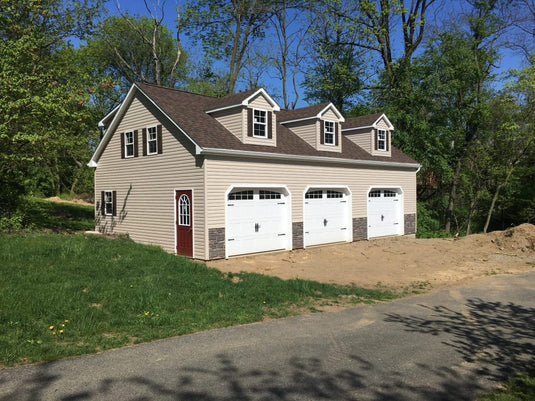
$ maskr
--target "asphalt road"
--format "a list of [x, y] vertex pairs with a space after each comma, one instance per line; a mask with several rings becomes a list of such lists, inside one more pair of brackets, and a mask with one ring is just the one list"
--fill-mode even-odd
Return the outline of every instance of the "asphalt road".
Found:
[[449, 289], [384, 304], [358, 307], [337, 312], [316, 314], [194, 334], [82, 357], [71, 358], [49, 363], [0, 370], [0, 400], [244, 400], [473, 400], [479, 394], [493, 387], [513, 373], [535, 367], [535, 272], [520, 275], [488, 277], [469, 287]]

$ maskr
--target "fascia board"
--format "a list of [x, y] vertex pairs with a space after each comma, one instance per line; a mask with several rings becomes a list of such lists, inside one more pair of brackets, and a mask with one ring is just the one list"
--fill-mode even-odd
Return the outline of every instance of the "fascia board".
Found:
[[227, 149], [209, 148], [203, 148], [199, 154], [209, 156], [224, 156], [231, 157], [254, 158], [262, 159], [294, 161], [320, 163], [357, 165], [375, 167], [396, 167], [416, 170], [420, 168], [421, 164], [415, 163], [387, 162], [382, 161], [366, 160], [345, 159], [320, 156], [291, 155], [278, 153], [258, 152], [247, 151]]

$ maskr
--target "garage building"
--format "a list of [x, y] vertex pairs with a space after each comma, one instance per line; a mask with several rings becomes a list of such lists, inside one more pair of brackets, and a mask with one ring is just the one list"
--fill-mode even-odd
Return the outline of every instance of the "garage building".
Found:
[[256, 89], [220, 98], [216, 98], [148, 84], [133, 84], [122, 103], [99, 123], [105, 134], [88, 165], [95, 167], [95, 208], [96, 230], [105, 233], [124, 233], [139, 242], [159, 245], [170, 252], [205, 260], [283, 249], [288, 250], [339, 242], [347, 242], [385, 236], [414, 234], [416, 229], [416, 174], [420, 165], [390, 144], [394, 126], [383, 113], [345, 119], [333, 104], [327, 103], [294, 110], [282, 110], [264, 89]]

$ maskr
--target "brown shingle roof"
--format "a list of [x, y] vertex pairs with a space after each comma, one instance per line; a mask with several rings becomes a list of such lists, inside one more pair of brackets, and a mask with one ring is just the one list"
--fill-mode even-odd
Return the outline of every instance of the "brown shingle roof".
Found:
[[246, 99], [253, 94], [261, 88], [255, 88], [249, 90], [229, 95], [219, 98], [212, 98], [212, 101], [208, 107], [207, 110], [211, 109], [215, 109], [228, 106], [238, 105], [242, 103]]
[[285, 109], [280, 111], [278, 115], [278, 120], [281, 122], [296, 120], [310, 117], [314, 117], [318, 115], [318, 113], [322, 111], [329, 103], [320, 103], [322, 104], [314, 105], [310, 106], [292, 110]]
[[[202, 148], [209, 148], [250, 151], [305, 156], [318, 156], [358, 160], [371, 160], [388, 162], [411, 163], [417, 163], [392, 146], [391, 157], [373, 156], [342, 135], [342, 152], [319, 151], [281, 124], [277, 124], [277, 147], [271, 146], [244, 144], [215, 119], [203, 110], [213, 108], [213, 102], [215, 98], [149, 84], [138, 83], [137, 86], [154, 102], [182, 129]], [[245, 99], [257, 90], [243, 92], [239, 95]], [[281, 111], [276, 116], [280, 122]], [[231, 95], [232, 100], [240, 98]], [[318, 111], [325, 107], [326, 103]]]
[[346, 121], [342, 125], [343, 129], [349, 128], [368, 127], [375, 123], [384, 113], [377, 113], [373, 114], [349, 118], [346, 118]]

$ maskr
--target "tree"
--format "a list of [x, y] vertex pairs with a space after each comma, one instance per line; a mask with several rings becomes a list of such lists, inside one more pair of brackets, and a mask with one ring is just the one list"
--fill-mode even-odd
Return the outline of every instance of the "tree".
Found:
[[123, 90], [134, 82], [138, 81], [152, 83], [165, 86], [174, 87], [180, 82], [184, 82], [186, 74], [186, 58], [179, 41], [166, 26], [162, 24], [163, 13], [158, 17], [153, 15], [136, 17], [126, 14], [118, 16], [110, 16], [99, 23], [97, 30], [87, 44], [87, 56], [91, 58], [96, 69], [101, 70], [100, 74], [108, 74], [116, 81], [121, 81]]
[[224, 61], [227, 65], [228, 81], [227, 94], [234, 93], [237, 82], [246, 60], [246, 55], [254, 40], [263, 36], [266, 25], [274, 10], [274, 2], [262, 0], [210, 0], [189, 3], [182, 13], [179, 22], [180, 29], [186, 34], [201, 41], [204, 50], [209, 57], [215, 60]]
[[23, 0], [15, 2], [0, 0], [0, 29], [0, 176], [4, 185], [0, 201], [3, 212], [9, 212], [17, 207], [18, 197], [27, 190], [34, 178], [31, 172], [40, 166], [47, 166], [54, 163], [54, 158], [61, 152], [68, 154], [81, 146], [87, 146], [87, 138], [80, 132], [81, 124], [89, 118], [85, 106], [89, 96], [87, 81], [69, 60], [68, 53], [73, 49], [69, 47], [67, 40], [75, 35], [82, 38], [92, 29], [92, 21], [100, 9], [100, 1], [82, 0], [67, 3], [57, 0], [45, 0], [41, 1]]
[[[341, 13], [332, 11], [331, 5], [328, 12], [318, 12], [318, 16], [313, 23], [311, 29], [312, 41], [315, 47], [312, 65], [308, 70], [303, 83], [307, 100], [317, 102], [332, 102], [341, 112], [352, 106], [356, 95], [362, 86], [361, 75], [363, 74], [362, 67], [365, 63], [361, 61], [360, 55], [351, 44], [352, 40], [348, 35], [354, 36], [352, 31], [347, 32], [342, 29], [341, 18], [336, 16]], [[338, 17], [338, 21], [332, 19]]]
[[497, 128], [490, 142], [493, 159], [492, 179], [494, 183], [492, 191], [493, 195], [489, 206], [483, 231], [487, 232], [501, 191], [506, 188], [519, 165], [526, 160], [535, 148], [535, 68], [534, 65], [516, 73], [516, 81], [506, 88], [496, 102], [493, 108], [493, 118], [499, 120], [495, 124]]
[[[270, 59], [276, 71], [276, 76], [280, 79], [281, 85], [283, 105], [285, 109], [294, 109], [299, 99], [299, 94], [297, 78], [301, 63], [304, 59], [302, 52], [302, 47], [309, 32], [310, 24], [305, 21], [307, 15], [304, 2], [300, 0], [281, 0], [281, 5], [273, 14], [270, 20], [276, 35], [277, 52]], [[290, 101], [289, 84], [293, 93], [293, 99]]]

